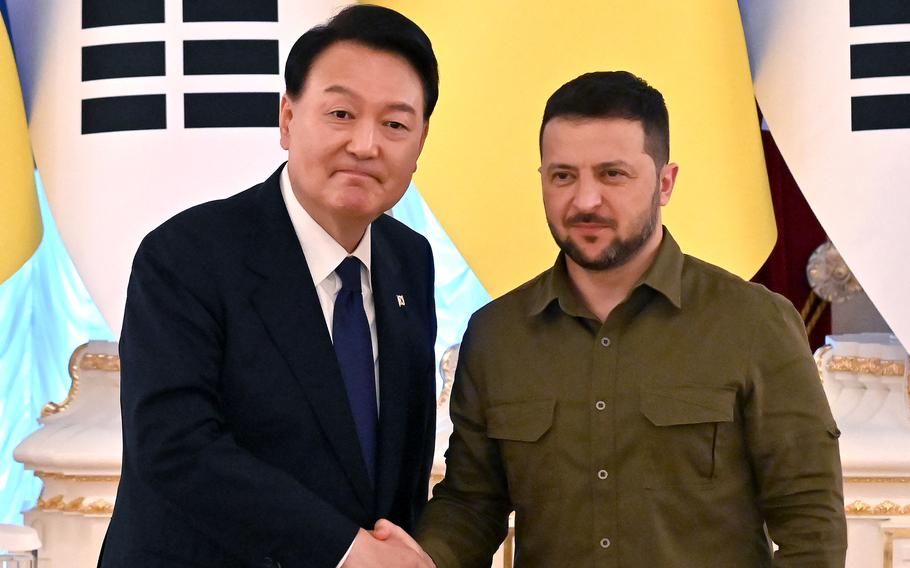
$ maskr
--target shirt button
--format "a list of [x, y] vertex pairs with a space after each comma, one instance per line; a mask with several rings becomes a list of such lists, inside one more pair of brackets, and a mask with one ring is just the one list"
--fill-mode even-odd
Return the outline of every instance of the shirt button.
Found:
[[595, 406], [596, 410], [601, 411], [605, 410], [606, 406], [605, 402], [601, 400], [600, 400], [595, 403]]
[[609, 475], [607, 471], [603, 469], [602, 469], [598, 471], [597, 475], [599, 479], [603, 480], [607, 479], [608, 475]]
[[600, 546], [605, 549], [610, 547], [611, 543], [610, 539], [608, 538], [602, 538], [600, 541]]
[[603, 347], [609, 347], [611, 343], [611, 340], [607, 337], [602, 337], [601, 339], [601, 343]]

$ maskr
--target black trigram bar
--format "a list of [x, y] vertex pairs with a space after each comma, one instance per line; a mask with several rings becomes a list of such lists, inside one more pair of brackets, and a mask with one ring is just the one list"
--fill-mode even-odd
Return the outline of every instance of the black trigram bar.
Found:
[[82, 48], [82, 81], [117, 78], [159, 76], [165, 76], [165, 42], [143, 42], [141, 43], [128, 43], [87, 46]]
[[248, 21], [278, 22], [278, 0], [183, 0], [183, 16], [184, 22]]
[[184, 75], [248, 74], [278, 74], [280, 66], [279, 61], [279, 44], [277, 40], [193, 40], [184, 42]]
[[184, 95], [184, 112], [185, 128], [252, 127], [278, 127], [279, 92], [246, 92], [244, 93], [188, 93]]
[[851, 99], [852, 112], [852, 131], [899, 129], [910, 128], [910, 94], [899, 94], [895, 95], [855, 96]]
[[166, 100], [164, 94], [145, 95], [123, 96], [88, 99], [82, 100], [82, 134], [87, 134], [122, 131], [166, 129]]
[[910, 23], [910, 1], [906, 0], [850, 0], [850, 27]]
[[165, 21], [164, 0], [83, 0], [82, 7], [82, 29], [110, 26], [134, 24], [162, 23]]
[[895, 42], [891, 43], [859, 44], [851, 45], [851, 79], [864, 78], [897, 76], [910, 75], [910, 42]]

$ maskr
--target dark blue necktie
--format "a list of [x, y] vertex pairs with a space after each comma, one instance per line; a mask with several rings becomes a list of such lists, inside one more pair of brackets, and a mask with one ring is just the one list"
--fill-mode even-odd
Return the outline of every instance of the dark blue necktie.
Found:
[[333, 342], [367, 469], [371, 479], [375, 484], [378, 422], [374, 362], [370, 330], [363, 304], [361, 285], [361, 262], [355, 257], [349, 256], [335, 270], [343, 285], [335, 298], [333, 321]]

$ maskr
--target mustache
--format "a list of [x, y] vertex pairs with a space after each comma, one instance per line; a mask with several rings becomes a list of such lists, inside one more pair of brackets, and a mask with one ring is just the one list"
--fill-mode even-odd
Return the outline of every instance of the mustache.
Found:
[[617, 223], [615, 219], [599, 215], [595, 213], [578, 213], [566, 219], [566, 223], [570, 225], [579, 224], [600, 224], [613, 229], [617, 229]]

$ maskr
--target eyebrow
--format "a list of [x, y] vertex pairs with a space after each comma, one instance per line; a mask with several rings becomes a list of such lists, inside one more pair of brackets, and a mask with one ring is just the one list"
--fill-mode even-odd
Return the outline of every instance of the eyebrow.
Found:
[[[341, 85], [331, 85], [324, 90], [325, 93], [335, 93], [347, 96], [355, 99], [359, 99], [363, 98], [350, 89]], [[408, 113], [416, 116], [417, 114], [416, 110], [409, 104], [402, 102], [397, 102], [386, 105], [386, 109]]]
[[[595, 168], [600, 169], [615, 167], [620, 167], [632, 169], [632, 165], [623, 160], [614, 160], [599, 163], [594, 166]], [[574, 165], [563, 163], [555, 163], [547, 166], [545, 170], [550, 171], [562, 169], [575, 171], [579, 168]]]
[[546, 171], [561, 170], [573, 170], [573, 171], [578, 169], [577, 167], [569, 164], [559, 163], [550, 164], [546, 167]]

